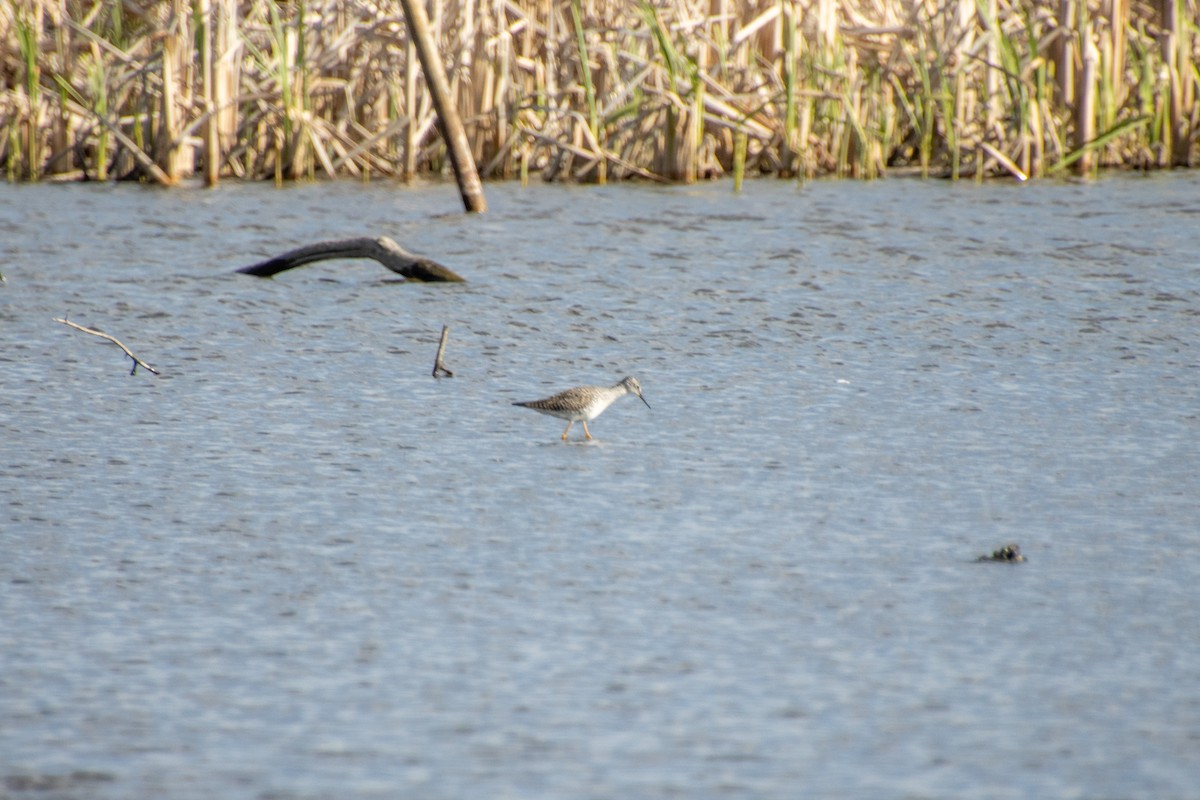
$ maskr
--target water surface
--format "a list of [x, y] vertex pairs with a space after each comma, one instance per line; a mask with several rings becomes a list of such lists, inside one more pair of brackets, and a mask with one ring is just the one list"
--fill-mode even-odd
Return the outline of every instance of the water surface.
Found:
[[[754, 183], [735, 196], [726, 183], [684, 188], [489, 185], [489, 214], [464, 218], [452, 187], [339, 184], [162, 191], [131, 186], [0, 187], [4, 252], [0, 312], [0, 771], [9, 795], [75, 798], [397, 798], [1190, 797], [1200, 779], [1200, 558], [1197, 554], [1200, 276], [1200, 176], [1182, 173], [1074, 184]], [[232, 271], [301, 243], [383, 234], [466, 275], [465, 286], [406, 284], [373, 262], [324, 262], [262, 281]], [[596, 441], [561, 443], [559, 421], [509, 405], [577, 384], [610, 382], [635, 374], [654, 409], [626, 398], [590, 425]], [[117, 348], [52, 321], [61, 316], [114, 334], [163, 375], [134, 374]], [[975, 556], [1017, 541], [1030, 560], [1020, 565], [974, 563]], [[453, 379], [429, 376], [442, 325]]]

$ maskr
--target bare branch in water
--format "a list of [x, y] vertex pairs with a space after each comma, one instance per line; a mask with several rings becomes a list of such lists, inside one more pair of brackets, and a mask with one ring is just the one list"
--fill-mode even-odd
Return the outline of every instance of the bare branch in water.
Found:
[[127, 346], [111, 335], [79, 325], [64, 318], [53, 318], [53, 321], [63, 324], [88, 334], [102, 338], [116, 344], [131, 359], [133, 363], [130, 374], [135, 374], [137, 367], [140, 366], [155, 375], [159, 375], [160, 372], [139, 359]]

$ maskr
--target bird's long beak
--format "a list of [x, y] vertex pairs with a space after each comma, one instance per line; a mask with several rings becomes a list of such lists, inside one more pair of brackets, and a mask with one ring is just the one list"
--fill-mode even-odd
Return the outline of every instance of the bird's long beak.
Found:
[[647, 400], [641, 394], [638, 394], [638, 396], [648, 408], [652, 408], [651, 407]]

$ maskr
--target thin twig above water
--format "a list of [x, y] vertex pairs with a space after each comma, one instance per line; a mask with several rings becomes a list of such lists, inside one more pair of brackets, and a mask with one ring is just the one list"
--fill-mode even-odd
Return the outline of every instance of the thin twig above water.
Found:
[[157, 375], [161, 374], [158, 370], [150, 366], [136, 356], [127, 346], [111, 335], [78, 324], [63, 318], [53, 318], [53, 321], [64, 324], [87, 334], [102, 338], [116, 344], [133, 362], [130, 373], [131, 375], [135, 373], [138, 366], [142, 367], [153, 374]]

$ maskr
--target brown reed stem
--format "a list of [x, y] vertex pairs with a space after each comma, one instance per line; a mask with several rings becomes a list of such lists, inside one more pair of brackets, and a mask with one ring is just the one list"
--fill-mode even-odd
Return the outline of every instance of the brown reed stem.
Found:
[[1079, 85], [1076, 92], [1075, 149], [1083, 148], [1083, 152], [1077, 163], [1077, 172], [1081, 175], [1088, 175], [1092, 173], [1095, 160], [1094, 152], [1084, 146], [1095, 138], [1095, 109], [1097, 73], [1099, 66], [1099, 52], [1091, 36], [1091, 26], [1087, 25], [1081, 32], [1084, 40], [1081, 45], [1083, 56], [1082, 64], [1079, 74]]

